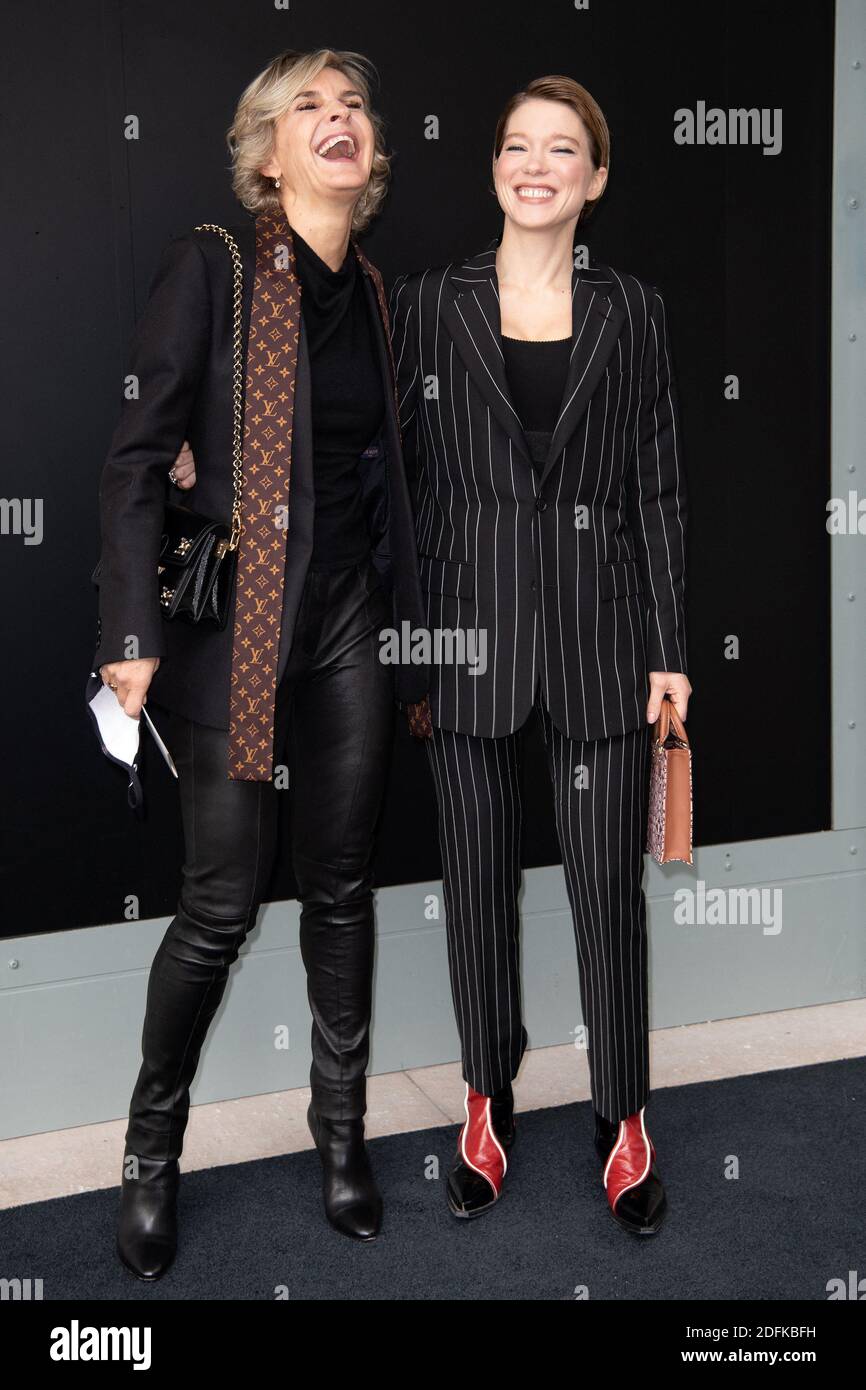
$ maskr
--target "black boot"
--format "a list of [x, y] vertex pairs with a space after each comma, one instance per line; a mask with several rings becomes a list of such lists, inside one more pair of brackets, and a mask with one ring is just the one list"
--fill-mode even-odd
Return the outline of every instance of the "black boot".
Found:
[[[601, 1163], [605, 1188], [612, 1217], [624, 1229], [635, 1235], [653, 1235], [659, 1230], [667, 1213], [667, 1197], [657, 1166], [655, 1150], [647, 1133], [642, 1109], [619, 1123], [611, 1122], [595, 1111], [595, 1147]], [[609, 1165], [615, 1146], [617, 1151]]]
[[448, 1174], [446, 1192], [449, 1207], [453, 1215], [463, 1220], [479, 1216], [491, 1208], [501, 1195], [507, 1163], [507, 1153], [513, 1144], [515, 1135], [514, 1105], [511, 1084], [488, 1097], [476, 1092], [467, 1084], [464, 1104], [467, 1117], [458, 1137], [457, 1151]]
[[128, 1158], [124, 1162], [124, 1174], [121, 1185], [120, 1212], [117, 1233], [117, 1248], [120, 1259], [129, 1270], [142, 1280], [157, 1280], [166, 1272], [174, 1260], [177, 1244], [177, 1225], [176, 1204], [179, 1181], [179, 1170], [176, 1158], [163, 1162], [137, 1158], [138, 1177], [127, 1176]]
[[[229, 972], [249, 927], [249, 920], [213, 923], [203, 911], [194, 917], [180, 904], [151, 967], [142, 1040], [142, 1063], [131, 1100], [125, 1150], [116, 1250], [125, 1266], [140, 1278], [154, 1281], [163, 1275], [174, 1258], [177, 1241], [176, 1201], [179, 1187], [179, 1165], [190, 1102], [189, 1092], [210, 1023], [221, 1000]], [[127, 1176], [136, 1159], [138, 1178]]]
[[311, 1103], [307, 1114], [308, 1124], [323, 1164], [323, 1195], [327, 1219], [340, 1233], [362, 1240], [371, 1240], [379, 1233], [382, 1216], [382, 1199], [375, 1182], [365, 1142], [363, 1119], [335, 1120], [317, 1115]]

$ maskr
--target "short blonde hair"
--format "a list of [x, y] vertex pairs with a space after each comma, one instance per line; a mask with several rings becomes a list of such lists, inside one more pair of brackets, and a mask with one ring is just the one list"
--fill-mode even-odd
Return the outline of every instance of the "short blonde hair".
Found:
[[[603, 166], [610, 169], [610, 132], [602, 110], [586, 88], [570, 77], [562, 75], [549, 75], [534, 80], [510, 98], [500, 116], [495, 130], [493, 155], [495, 160], [499, 156], [509, 121], [518, 106], [528, 99], [542, 99], [561, 102], [569, 106], [582, 120], [589, 138], [589, 153], [595, 170]], [[598, 198], [585, 201], [578, 222], [588, 217], [603, 195], [604, 188]]]
[[277, 210], [281, 205], [272, 179], [260, 173], [260, 166], [266, 163], [273, 151], [275, 123], [288, 109], [295, 97], [307, 87], [328, 66], [344, 73], [361, 95], [374, 132], [374, 152], [368, 184], [355, 207], [352, 224], [353, 235], [363, 231], [380, 209], [386, 195], [390, 174], [391, 157], [385, 150], [383, 120], [371, 107], [370, 92], [377, 75], [373, 63], [358, 52], [319, 49], [308, 53], [289, 50], [280, 53], [245, 89], [239, 101], [227, 139], [232, 165], [232, 187], [241, 204], [252, 213]]

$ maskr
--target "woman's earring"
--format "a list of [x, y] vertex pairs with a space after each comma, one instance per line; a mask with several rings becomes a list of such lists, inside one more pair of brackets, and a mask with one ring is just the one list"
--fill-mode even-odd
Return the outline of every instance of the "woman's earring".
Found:
[[279, 189], [280, 187], [280, 178], [275, 178], [274, 183], [275, 189]]

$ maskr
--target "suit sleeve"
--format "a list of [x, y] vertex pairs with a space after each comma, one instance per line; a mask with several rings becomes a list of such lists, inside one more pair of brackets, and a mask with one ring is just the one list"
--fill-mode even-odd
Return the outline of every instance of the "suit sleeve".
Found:
[[639, 414], [634, 455], [627, 482], [628, 503], [636, 541], [636, 557], [649, 610], [647, 630], [647, 670], [688, 673], [684, 613], [685, 537], [687, 514], [686, 481], [682, 463], [679, 412], [663, 297], [655, 290], [649, 310], [641, 373]]
[[94, 580], [99, 584], [99, 622], [94, 667], [125, 658], [127, 638], [136, 636], [139, 657], [163, 657], [164, 641], [158, 601], [157, 565], [163, 524], [167, 475], [181, 447], [208, 352], [211, 310], [206, 268], [202, 251], [193, 237], [186, 235], [172, 240], [163, 253], [130, 346], [127, 374], [135, 378], [138, 398], [125, 400], [101, 476], [99, 494], [101, 553]]
[[417, 419], [419, 388], [419, 375], [415, 342], [417, 330], [417, 308], [414, 303], [408, 276], [404, 275], [396, 280], [390, 293], [389, 312], [392, 346], [396, 372], [400, 430], [402, 438], [405, 467], [414, 501], [417, 479]]

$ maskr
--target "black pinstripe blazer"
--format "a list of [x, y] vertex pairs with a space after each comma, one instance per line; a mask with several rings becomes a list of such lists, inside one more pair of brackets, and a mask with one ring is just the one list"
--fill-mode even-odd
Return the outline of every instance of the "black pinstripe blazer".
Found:
[[430, 697], [433, 725], [477, 735], [499, 736], [519, 728], [530, 712], [538, 672], [554, 723], [569, 737], [594, 739], [631, 731], [644, 724], [649, 670], [687, 672], [683, 600], [686, 499], [676, 390], [663, 300], [656, 288], [604, 265], [572, 271], [572, 343], [566, 385], [547, 460], [539, 477], [509, 391], [502, 352], [495, 243], [466, 261], [398, 278], [391, 292], [392, 337], [397, 365], [404, 453], [416, 493], [416, 524], [429, 627], [446, 631], [441, 653], [454, 656], [447, 632], [473, 629], [486, 640], [486, 663], [440, 659], [432, 669]]

